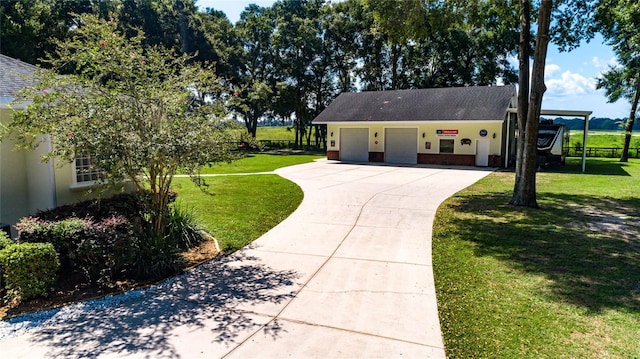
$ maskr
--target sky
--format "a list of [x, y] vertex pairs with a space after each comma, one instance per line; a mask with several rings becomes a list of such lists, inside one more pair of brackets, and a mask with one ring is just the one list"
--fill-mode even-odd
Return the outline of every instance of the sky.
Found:
[[[614, 103], [608, 103], [603, 90], [596, 90], [596, 78], [611, 65], [615, 65], [615, 57], [610, 47], [604, 44], [602, 38], [598, 36], [588, 43], [584, 43], [576, 49], [570, 52], [559, 52], [555, 45], [550, 43], [546, 62], [545, 79], [547, 90], [543, 98], [543, 109], [593, 111], [592, 117], [628, 118], [631, 105], [624, 99]], [[249, 4], [254, 3], [261, 6], [271, 6], [276, 0], [197, 0], [196, 4], [202, 10], [208, 7], [223, 11], [234, 25], [239, 19], [240, 14]], [[513, 64], [517, 69], [517, 59], [513, 58]]]

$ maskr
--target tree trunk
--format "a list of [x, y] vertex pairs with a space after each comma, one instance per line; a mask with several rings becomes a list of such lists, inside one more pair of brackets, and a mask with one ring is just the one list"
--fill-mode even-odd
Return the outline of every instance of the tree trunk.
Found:
[[544, 83], [544, 71], [546, 63], [546, 57], [549, 40], [549, 31], [552, 7], [552, 0], [543, 0], [540, 6], [538, 21], [538, 33], [536, 39], [536, 43], [533, 66], [530, 97], [524, 132], [524, 147], [520, 167], [521, 174], [519, 179], [516, 184], [511, 202], [513, 205], [537, 208], [536, 191], [537, 147], [537, 142], [540, 112], [542, 100], [546, 87]]
[[392, 64], [391, 83], [391, 89], [394, 90], [398, 89], [398, 69], [399, 51], [400, 53], [399, 45], [395, 44], [394, 44], [392, 45], [391, 46], [391, 60]]
[[260, 115], [255, 112], [257, 111], [253, 111], [249, 110], [249, 111], [244, 112], [244, 117], [245, 125], [249, 134], [254, 138], [256, 137], [257, 126], [257, 122]]
[[517, 131], [516, 154], [515, 180], [513, 196], [510, 203], [514, 204], [520, 200], [516, 200], [516, 195], [520, 193], [521, 182], [523, 172], [522, 168], [524, 155], [525, 133], [529, 103], [529, 91], [530, 85], [529, 70], [531, 31], [531, 5], [529, 0], [520, 0], [520, 11], [519, 18], [521, 30], [519, 41], [519, 89], [517, 103], [517, 123], [518, 127]]
[[634, 123], [636, 113], [638, 108], [638, 104], [640, 99], [640, 74], [637, 75], [636, 81], [636, 85], [635, 92], [629, 117], [625, 125], [625, 136], [622, 155], [621, 156], [620, 162], [628, 162], [628, 153], [630, 145]]

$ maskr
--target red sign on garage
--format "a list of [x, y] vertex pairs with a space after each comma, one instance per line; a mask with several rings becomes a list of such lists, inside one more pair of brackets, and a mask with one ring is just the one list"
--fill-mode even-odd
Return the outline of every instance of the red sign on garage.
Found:
[[457, 133], [459, 133], [457, 129], [446, 129], [444, 130], [437, 130], [436, 132], [438, 136], [454, 136], [459, 134]]

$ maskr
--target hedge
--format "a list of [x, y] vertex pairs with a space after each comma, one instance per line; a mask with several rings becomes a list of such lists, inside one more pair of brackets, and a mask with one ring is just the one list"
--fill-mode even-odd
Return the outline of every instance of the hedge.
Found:
[[0, 231], [0, 250], [1, 250], [11, 245], [16, 244], [16, 242], [9, 238], [5, 232], [1, 230]]
[[10, 301], [17, 300], [17, 301], [42, 296], [46, 296], [53, 287], [56, 281], [56, 274], [59, 268], [59, 262], [57, 254], [54, 249], [52, 244], [48, 243], [23, 243], [8, 246], [0, 251], [0, 265], [2, 269], [6, 292], [6, 299]]
[[108, 286], [116, 279], [123, 277], [127, 268], [127, 258], [130, 254], [133, 242], [137, 239], [132, 225], [127, 219], [121, 216], [113, 216], [99, 221], [94, 221], [90, 218], [81, 219], [73, 217], [58, 221], [46, 221], [33, 217], [22, 218], [16, 226], [19, 232], [19, 240], [23, 242], [38, 243], [42, 242], [51, 243], [60, 256], [60, 260], [63, 267], [75, 270], [84, 275], [88, 281]]

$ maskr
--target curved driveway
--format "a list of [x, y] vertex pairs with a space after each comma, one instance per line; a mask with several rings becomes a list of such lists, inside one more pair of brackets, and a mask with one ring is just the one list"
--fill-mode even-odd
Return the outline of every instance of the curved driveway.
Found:
[[441, 358], [445, 356], [438, 318], [431, 263], [431, 229], [434, 212], [443, 200], [491, 172], [475, 168], [459, 168], [346, 164], [321, 160], [312, 163], [279, 169], [278, 174], [299, 184], [306, 195], [301, 205], [291, 216], [243, 250], [203, 265], [184, 275], [149, 289], [111, 298], [110, 304], [82, 304], [46, 314], [45, 322], [27, 333], [0, 340], [2, 358], [66, 357], [213, 358], [311, 358], [400, 357]]

